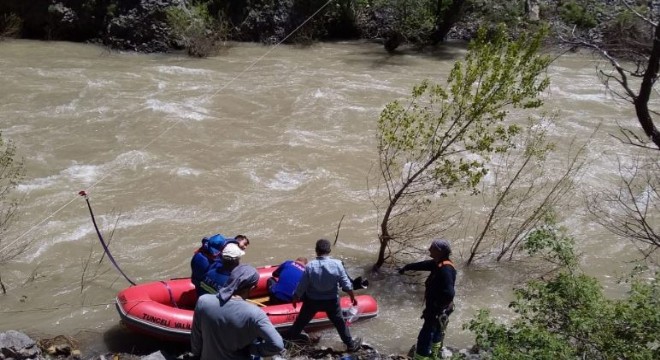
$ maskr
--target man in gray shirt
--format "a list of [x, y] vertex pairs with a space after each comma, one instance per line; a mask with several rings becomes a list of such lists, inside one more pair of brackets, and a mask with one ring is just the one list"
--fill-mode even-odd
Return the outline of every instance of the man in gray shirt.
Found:
[[254, 267], [247, 265], [240, 265], [233, 269], [227, 282], [219, 291], [217, 295], [207, 294], [200, 297], [198, 301], [194, 312], [191, 335], [191, 349], [193, 356], [202, 360], [213, 360], [217, 359], [232, 360], [252, 359], [253, 355], [265, 357], [280, 354], [284, 348], [283, 340], [267, 316], [259, 307], [244, 300], [249, 294], [250, 289], [256, 286], [260, 275]]
[[301, 332], [318, 311], [324, 311], [336, 329], [341, 339], [347, 347], [347, 351], [356, 351], [361, 348], [362, 338], [353, 338], [342, 316], [339, 300], [339, 287], [350, 296], [353, 306], [358, 306], [353, 290], [351, 282], [340, 260], [330, 258], [331, 246], [329, 240], [321, 239], [316, 242], [315, 250], [317, 257], [306, 265], [303, 275], [294, 293], [293, 300], [293, 307], [297, 308], [297, 303], [300, 299], [304, 301], [299, 314], [285, 337], [293, 341], [303, 340]]

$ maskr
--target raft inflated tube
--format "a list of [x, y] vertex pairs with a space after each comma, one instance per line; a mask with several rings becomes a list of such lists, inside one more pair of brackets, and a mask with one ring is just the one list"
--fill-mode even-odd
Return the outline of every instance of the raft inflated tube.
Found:
[[[123, 324], [130, 329], [137, 332], [161, 339], [187, 342], [190, 338], [194, 306], [197, 298], [195, 289], [189, 278], [183, 278], [164, 281], [158, 281], [132, 286], [119, 292], [116, 298], [116, 306]], [[291, 326], [299, 314], [301, 302], [295, 310], [290, 302], [286, 304], [270, 305], [266, 304], [260, 308], [266, 313], [273, 324], [279, 330], [284, 330]], [[376, 317], [378, 313], [378, 306], [376, 300], [368, 295], [357, 295], [356, 299], [358, 303], [356, 321]], [[250, 292], [250, 298], [254, 300], [267, 295], [267, 281], [277, 267], [272, 266], [257, 267], [260, 277], [257, 287]], [[318, 312], [307, 327], [318, 327], [330, 325], [331, 323], [324, 312]], [[340, 298], [340, 305], [343, 310], [347, 310], [353, 306], [348, 296]]]

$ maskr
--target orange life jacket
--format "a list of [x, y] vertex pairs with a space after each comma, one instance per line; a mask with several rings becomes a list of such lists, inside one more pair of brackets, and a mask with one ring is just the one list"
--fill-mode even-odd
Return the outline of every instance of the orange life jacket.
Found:
[[452, 268], [456, 268], [451, 260], [444, 260], [439, 263], [438, 264], [438, 268], [443, 267], [441, 266], [448, 265], [452, 267]]
[[[455, 269], [455, 267], [452, 261], [448, 259], [446, 260], [444, 260], [439, 263], [438, 264], [438, 268], [442, 268], [441, 267], [446, 265], [450, 266]], [[451, 314], [454, 310], [454, 308], [455, 306], [453, 301], [446, 306], [444, 311], [448, 314], [447, 315]]]

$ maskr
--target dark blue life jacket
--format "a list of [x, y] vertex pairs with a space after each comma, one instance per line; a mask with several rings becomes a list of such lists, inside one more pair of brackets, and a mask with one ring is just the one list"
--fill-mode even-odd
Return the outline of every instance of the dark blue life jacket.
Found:
[[211, 265], [200, 284], [199, 288], [197, 288], [198, 297], [207, 293], [216, 294], [221, 287], [225, 285], [229, 278], [230, 271], [226, 271], [223, 267], [222, 260], [217, 260], [211, 264]]
[[281, 264], [273, 274], [273, 275], [278, 277], [278, 281], [270, 289], [273, 295], [275, 295], [280, 300], [288, 302], [292, 300], [293, 294], [297, 286], [301, 279], [305, 269], [305, 266], [294, 261], [288, 260]]
[[221, 258], [222, 250], [226, 244], [226, 238], [220, 234], [216, 234], [209, 237], [204, 237], [201, 242], [201, 246], [196, 251], [191, 260], [191, 280], [197, 290], [199, 289], [200, 283], [203, 279], [214, 261]]

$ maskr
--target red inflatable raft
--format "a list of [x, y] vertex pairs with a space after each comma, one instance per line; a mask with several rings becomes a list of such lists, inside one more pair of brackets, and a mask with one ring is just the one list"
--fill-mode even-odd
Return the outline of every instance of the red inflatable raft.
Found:
[[[164, 281], [158, 281], [132, 286], [118, 293], [116, 300], [116, 306], [123, 323], [129, 328], [135, 331], [164, 340], [189, 341], [192, 323], [193, 311], [197, 298], [194, 287], [189, 278], [183, 278]], [[291, 326], [299, 313], [300, 305], [295, 310], [291, 304], [272, 305], [268, 303], [266, 282], [271, 276], [276, 266], [257, 267], [260, 277], [257, 288], [250, 292], [250, 301], [260, 306], [269, 317], [274, 326], [279, 330], [283, 330]], [[368, 295], [355, 295], [358, 302], [358, 320], [367, 319], [378, 315], [378, 306], [376, 300]], [[326, 326], [331, 324], [324, 312], [318, 312], [307, 328]], [[350, 298], [346, 296], [340, 299], [341, 309], [348, 309], [351, 305]]]

